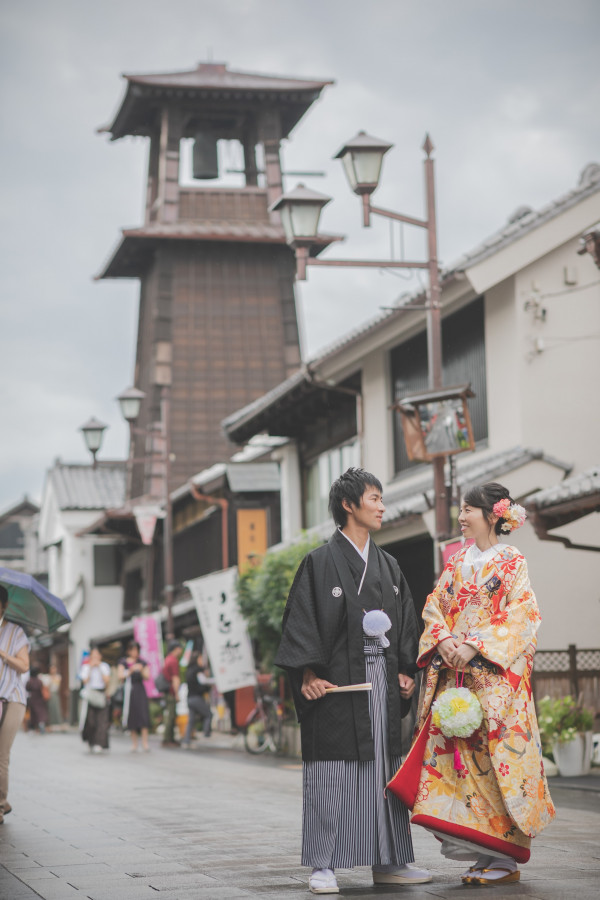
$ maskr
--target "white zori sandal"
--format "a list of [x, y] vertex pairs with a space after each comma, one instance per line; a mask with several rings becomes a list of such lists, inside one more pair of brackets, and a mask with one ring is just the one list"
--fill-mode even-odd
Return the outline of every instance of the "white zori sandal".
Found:
[[328, 868], [326, 869], [314, 869], [309, 879], [309, 890], [315, 894], [334, 894], [339, 893], [339, 889], [333, 869]]

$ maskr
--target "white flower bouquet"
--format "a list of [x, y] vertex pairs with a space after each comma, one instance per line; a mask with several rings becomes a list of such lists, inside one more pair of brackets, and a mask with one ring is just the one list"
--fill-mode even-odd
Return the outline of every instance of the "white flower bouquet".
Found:
[[432, 721], [435, 726], [440, 728], [445, 737], [455, 737], [466, 738], [472, 735], [481, 724], [483, 717], [483, 711], [477, 696], [466, 687], [458, 687], [445, 690], [432, 705], [433, 712]]

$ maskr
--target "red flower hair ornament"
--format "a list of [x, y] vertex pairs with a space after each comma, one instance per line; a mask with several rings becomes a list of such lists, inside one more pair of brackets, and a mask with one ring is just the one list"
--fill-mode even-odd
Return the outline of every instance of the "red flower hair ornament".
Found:
[[502, 522], [500, 530], [502, 534], [508, 534], [523, 525], [527, 517], [525, 509], [520, 505], [509, 500], [509, 498], [504, 498], [493, 505], [493, 512]]

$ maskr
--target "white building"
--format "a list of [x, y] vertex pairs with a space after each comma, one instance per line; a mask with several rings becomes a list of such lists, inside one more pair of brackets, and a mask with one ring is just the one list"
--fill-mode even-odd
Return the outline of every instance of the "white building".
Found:
[[[521, 207], [502, 229], [442, 273], [444, 384], [471, 383], [476, 396], [469, 402], [477, 450], [456, 457], [459, 487], [491, 480], [502, 480], [518, 499], [555, 486], [568, 476], [577, 477], [600, 462], [600, 417], [598, 413], [598, 388], [600, 384], [600, 277], [591, 254], [579, 255], [581, 236], [600, 220], [600, 165], [589, 165], [575, 188], [537, 212]], [[398, 558], [414, 593], [417, 607], [422, 606], [433, 579], [432, 473], [430, 465], [408, 463], [399, 414], [390, 408], [395, 400], [427, 388], [427, 358], [424, 311], [411, 310], [409, 306], [388, 311], [317, 356], [290, 379], [223, 422], [230, 439], [240, 444], [263, 432], [290, 439], [271, 456], [280, 460], [282, 476], [282, 533], [289, 542], [304, 527], [326, 534], [331, 528], [326, 506], [329, 483], [349, 465], [361, 464], [382, 479], [387, 509], [378, 541]], [[525, 553], [544, 619], [539, 644], [540, 648], [599, 647], [600, 635], [599, 553], [541, 540], [530, 523], [514, 534], [513, 542]], [[600, 549], [600, 516], [588, 515], [559, 525], [552, 534]]]
[[[120, 542], [116, 537], [80, 533], [96, 521], [104, 510], [122, 506], [125, 498], [125, 464], [121, 462], [98, 462], [96, 469], [88, 464], [68, 464], [57, 460], [46, 476], [39, 522], [39, 538], [41, 545], [47, 552], [49, 590], [63, 600], [72, 619], [71, 625], [67, 626], [68, 646], [62, 646], [58, 641], [53, 649], [60, 669], [67, 671], [70, 689], [76, 689], [81, 656], [95, 637], [118, 627], [122, 623], [123, 607]], [[60, 656], [68, 653], [68, 668]]]

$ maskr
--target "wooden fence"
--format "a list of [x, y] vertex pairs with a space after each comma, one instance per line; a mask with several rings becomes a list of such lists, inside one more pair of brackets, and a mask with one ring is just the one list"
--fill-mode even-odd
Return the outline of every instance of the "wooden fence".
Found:
[[536, 701], [547, 695], [558, 698], [569, 694], [582, 700], [584, 706], [594, 711], [597, 719], [600, 719], [600, 649], [582, 649], [570, 644], [566, 650], [538, 650], [535, 655], [532, 681], [534, 694]]

